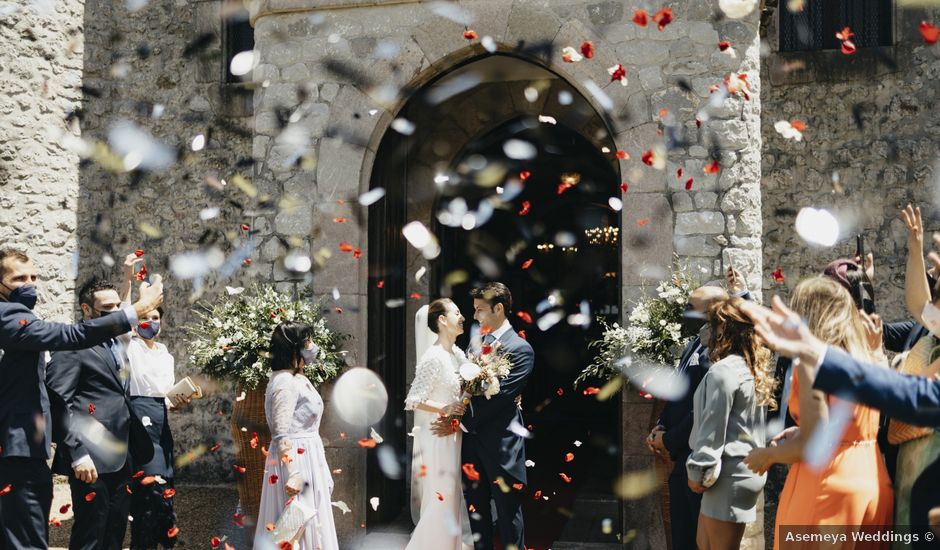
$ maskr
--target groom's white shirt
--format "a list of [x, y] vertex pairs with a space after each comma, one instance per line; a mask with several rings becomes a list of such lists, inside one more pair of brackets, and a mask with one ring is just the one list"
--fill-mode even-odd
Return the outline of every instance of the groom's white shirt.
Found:
[[512, 329], [512, 326], [507, 318], [502, 325], [497, 329], [491, 332], [495, 340], [499, 340], [503, 334]]

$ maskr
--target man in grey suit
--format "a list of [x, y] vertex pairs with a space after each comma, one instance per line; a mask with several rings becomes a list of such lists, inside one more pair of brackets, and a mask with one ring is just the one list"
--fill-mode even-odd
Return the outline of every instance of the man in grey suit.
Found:
[[0, 352], [0, 432], [0, 492], [5, 492], [0, 501], [0, 549], [44, 549], [48, 547], [48, 520], [52, 497], [52, 480], [47, 461], [51, 454], [51, 423], [49, 401], [45, 386], [45, 351], [87, 348], [129, 331], [138, 318], [163, 303], [162, 284], [142, 285], [138, 302], [115, 314], [73, 325], [43, 321], [33, 314], [37, 293], [38, 270], [24, 252], [3, 248], [0, 252]]

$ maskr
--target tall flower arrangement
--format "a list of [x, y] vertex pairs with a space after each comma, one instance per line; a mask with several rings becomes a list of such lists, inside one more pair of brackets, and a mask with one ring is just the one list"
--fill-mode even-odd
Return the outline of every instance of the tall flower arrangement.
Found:
[[675, 364], [681, 350], [692, 337], [683, 333], [681, 319], [691, 292], [698, 285], [689, 274], [689, 270], [676, 262], [669, 279], [662, 282], [656, 288], [657, 296], [639, 301], [632, 310], [624, 327], [616, 323], [611, 325], [603, 322], [604, 332], [602, 338], [589, 345], [599, 351], [594, 361], [582, 371], [575, 381], [576, 385], [591, 379], [611, 380], [621, 372], [616, 365], [617, 361], [629, 354], [639, 355], [651, 361], [663, 364]]
[[345, 352], [337, 349], [346, 336], [337, 334], [328, 328], [319, 305], [306, 294], [295, 299], [291, 294], [278, 291], [273, 285], [257, 285], [248, 291], [222, 296], [210, 306], [200, 305], [196, 311], [198, 322], [186, 328], [190, 339], [190, 363], [211, 377], [236, 381], [243, 389], [252, 390], [268, 378], [271, 366], [268, 349], [272, 332], [283, 321], [303, 322], [314, 327], [313, 341], [319, 349], [317, 360], [305, 370], [305, 375], [316, 385], [335, 378], [345, 364], [344, 358]]

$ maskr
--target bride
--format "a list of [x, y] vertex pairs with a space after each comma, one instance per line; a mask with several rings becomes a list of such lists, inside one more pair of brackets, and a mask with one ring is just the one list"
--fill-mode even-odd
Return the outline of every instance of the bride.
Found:
[[413, 382], [405, 402], [405, 409], [414, 411], [414, 450], [412, 472], [412, 501], [420, 500], [420, 513], [406, 550], [425, 550], [430, 549], [461, 550], [464, 532], [470, 533], [460, 476], [461, 430], [447, 437], [439, 437], [431, 433], [431, 424], [441, 416], [459, 417], [463, 415], [466, 406], [462, 403], [458, 368], [466, 359], [464, 352], [454, 344], [456, 339], [463, 331], [464, 318], [456, 305], [450, 299], [441, 298], [421, 308], [416, 316], [416, 350], [419, 357]]

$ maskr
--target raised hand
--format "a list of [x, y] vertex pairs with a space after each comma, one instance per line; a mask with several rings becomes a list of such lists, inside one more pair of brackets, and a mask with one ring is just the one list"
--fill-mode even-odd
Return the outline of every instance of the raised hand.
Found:
[[746, 282], [740, 273], [732, 267], [729, 266], [725, 274], [727, 287], [730, 293], [735, 294], [747, 289]]
[[859, 309], [859, 313], [861, 317], [862, 323], [865, 329], [867, 342], [870, 350], [874, 352], [881, 351], [883, 339], [883, 322], [880, 316], [876, 313], [868, 314], [863, 310]]
[[143, 257], [139, 256], [135, 253], [130, 253], [125, 258], [123, 265], [123, 279], [126, 281], [131, 281], [135, 280], [135, 266], [144, 261]]
[[756, 332], [767, 342], [768, 346], [782, 355], [807, 360], [814, 365], [825, 352], [826, 345], [812, 334], [805, 322], [794, 312], [788, 308], [778, 296], [774, 296], [772, 300], [773, 311], [754, 302], [746, 301], [740, 305], [741, 310], [754, 322]]
[[910, 250], [914, 250], [923, 251], [923, 240], [924, 234], [923, 223], [920, 208], [908, 204], [901, 212], [901, 216], [908, 230], [908, 246]]

